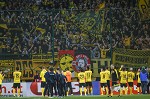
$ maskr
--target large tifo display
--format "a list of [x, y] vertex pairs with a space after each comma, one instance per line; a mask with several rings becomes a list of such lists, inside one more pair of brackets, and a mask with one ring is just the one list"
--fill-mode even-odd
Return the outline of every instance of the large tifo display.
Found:
[[[21, 83], [21, 96], [41, 96], [41, 85], [40, 87], [41, 83], [39, 82], [23, 82], [25, 83]], [[12, 96], [12, 89], [13, 83], [3, 83], [2, 86], [2, 95], [7, 96]], [[94, 81], [92, 82], [93, 88], [93, 95], [99, 95], [101, 94], [100, 89], [100, 85], [99, 81]], [[79, 83], [77, 82], [72, 82], [73, 93], [74, 95], [78, 95], [79, 93]], [[134, 81], [133, 94], [137, 94], [137, 83], [138, 82]], [[117, 87], [116, 86], [114, 93], [114, 94], [118, 94], [118, 90], [121, 88]]]

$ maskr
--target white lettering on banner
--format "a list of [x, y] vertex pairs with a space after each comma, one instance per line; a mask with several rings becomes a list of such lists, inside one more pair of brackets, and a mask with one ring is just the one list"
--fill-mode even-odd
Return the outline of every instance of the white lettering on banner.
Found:
[[[13, 94], [13, 83], [2, 83], [2, 95], [5, 96], [12, 96]], [[21, 85], [20, 92], [21, 96], [26, 96], [26, 93], [24, 92], [26, 89], [26, 83], [21, 83]], [[17, 89], [16, 90], [17, 92]]]
[[72, 82], [72, 89], [74, 90], [71, 90], [75, 93], [79, 92], [79, 82]]
[[37, 83], [37, 86], [38, 92], [41, 92], [41, 83]]

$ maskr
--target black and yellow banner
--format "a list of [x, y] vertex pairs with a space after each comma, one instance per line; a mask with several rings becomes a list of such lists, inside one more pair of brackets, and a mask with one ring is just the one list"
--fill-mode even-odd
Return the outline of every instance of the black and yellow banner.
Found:
[[114, 65], [115, 64], [122, 64], [130, 66], [150, 66], [150, 50], [136, 50], [122, 49], [114, 49], [113, 54], [113, 61], [112, 59]]
[[147, 20], [149, 20], [150, 18], [150, 0], [138, 0], [138, 6], [140, 10], [140, 14], [141, 18], [142, 21]]

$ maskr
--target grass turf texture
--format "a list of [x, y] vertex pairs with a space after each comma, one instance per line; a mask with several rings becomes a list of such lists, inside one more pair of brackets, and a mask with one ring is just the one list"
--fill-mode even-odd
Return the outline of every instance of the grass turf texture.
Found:
[[[118, 98], [123, 99], [150, 99], [150, 94], [148, 95], [128, 95], [119, 97], [117, 96], [110, 97], [104, 96], [72, 96], [64, 97], [64, 99], [92, 99], [90, 98], [95, 99], [107, 99], [105, 98], [110, 99], [120, 99]], [[45, 97], [0, 97], [2, 99], [20, 99], [18, 98], [23, 99], [49, 99], [51, 98]], [[60, 98], [55, 97], [51, 99], [56, 99], [57, 98], [58, 99]], [[60, 99], [62, 99], [61, 97]]]

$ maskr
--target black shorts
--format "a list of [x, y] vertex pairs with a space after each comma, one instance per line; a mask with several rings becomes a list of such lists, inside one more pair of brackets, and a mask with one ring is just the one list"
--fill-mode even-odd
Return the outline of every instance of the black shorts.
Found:
[[92, 86], [92, 82], [86, 82], [86, 86], [90, 86], [91, 87]]
[[141, 83], [137, 83], [137, 87], [141, 87]]
[[118, 84], [117, 81], [112, 81], [112, 86], [114, 86]]
[[20, 88], [20, 83], [13, 83], [13, 88]]
[[127, 87], [127, 85], [128, 84], [124, 83], [119, 84], [122, 86], [120, 87]]
[[133, 82], [128, 82], [129, 86], [129, 87], [133, 87]]
[[110, 87], [110, 80], [107, 80], [107, 86]]
[[108, 85], [105, 83], [100, 83], [101, 85], [101, 87], [106, 87]]
[[0, 85], [0, 90], [2, 86], [3, 85]]
[[41, 84], [41, 88], [44, 88], [46, 84], [47, 83], [42, 81]]
[[79, 83], [79, 87], [83, 87], [81, 86], [86, 87], [85, 83]]
[[72, 88], [71, 82], [67, 82], [67, 87]]

